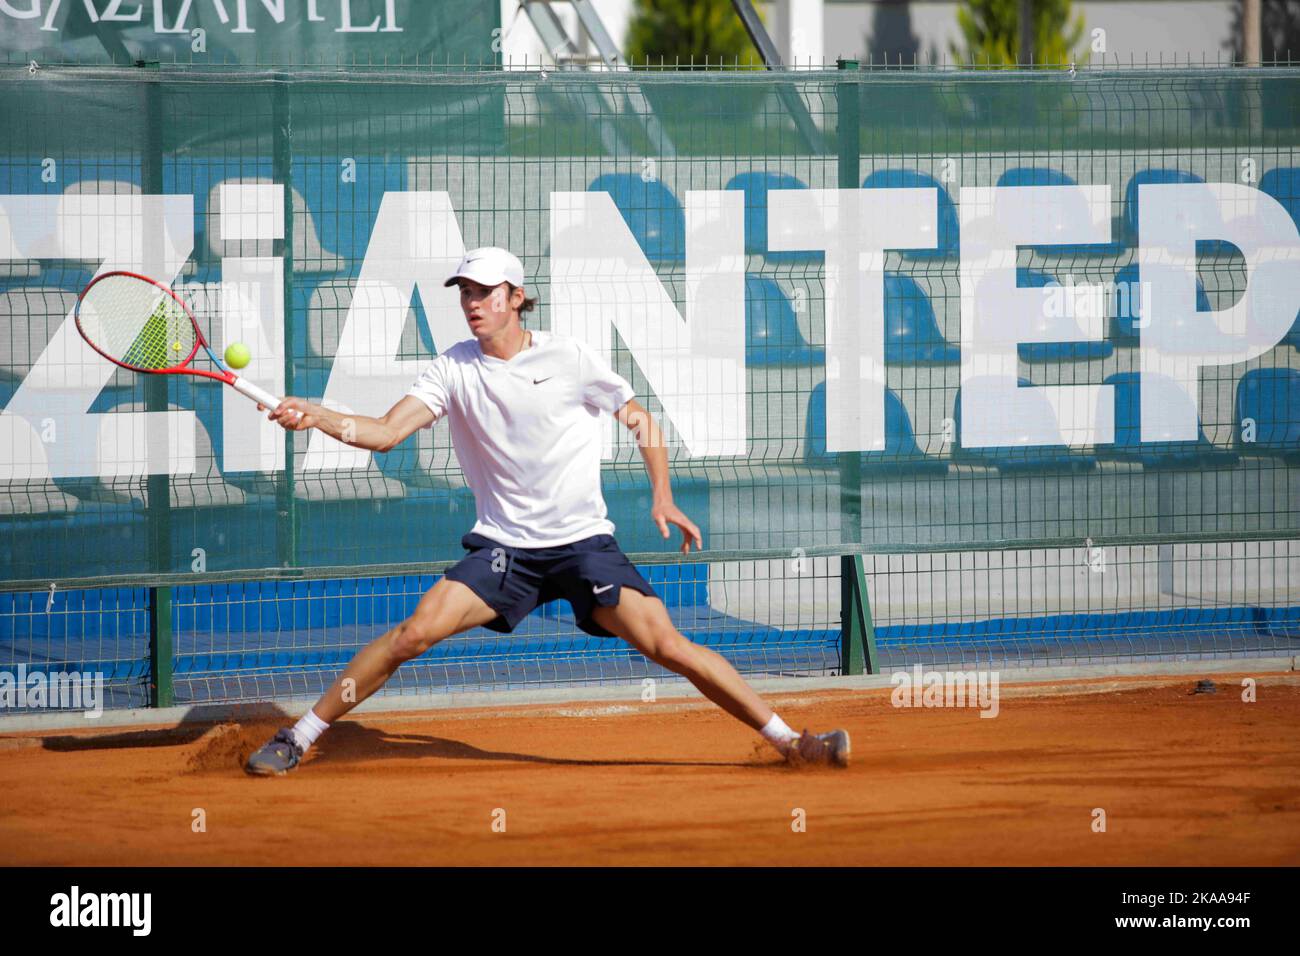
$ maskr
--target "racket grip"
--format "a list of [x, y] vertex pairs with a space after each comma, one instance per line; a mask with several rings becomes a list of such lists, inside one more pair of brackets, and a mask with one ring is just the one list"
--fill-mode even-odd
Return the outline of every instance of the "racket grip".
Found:
[[230, 383], [240, 395], [246, 395], [254, 401], [269, 408], [274, 408], [284, 400], [275, 397], [264, 389], [252, 384], [248, 379], [235, 376], [235, 380]]
[[236, 376], [231, 384], [234, 389], [249, 398], [271, 409], [276, 408], [282, 400], [256, 385], [241, 377]]
[[[236, 376], [230, 384], [240, 393], [265, 406], [269, 409], [273, 409], [281, 403], [281, 399], [243, 378]], [[296, 416], [301, 419], [304, 414], [300, 411], [294, 410]]]

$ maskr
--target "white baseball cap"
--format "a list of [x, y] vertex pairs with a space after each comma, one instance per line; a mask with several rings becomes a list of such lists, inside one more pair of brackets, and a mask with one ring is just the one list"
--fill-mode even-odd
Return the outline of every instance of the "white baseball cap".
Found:
[[484, 247], [467, 251], [453, 275], [443, 284], [447, 287], [454, 286], [459, 278], [466, 278], [489, 287], [494, 287], [503, 282], [507, 282], [516, 287], [524, 286], [524, 274], [522, 264], [518, 258], [507, 250], [497, 247]]

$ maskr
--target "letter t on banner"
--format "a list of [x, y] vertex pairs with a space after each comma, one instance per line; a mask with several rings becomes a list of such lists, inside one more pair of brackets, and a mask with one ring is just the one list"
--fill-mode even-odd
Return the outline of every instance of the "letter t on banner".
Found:
[[885, 399], [884, 250], [934, 248], [937, 234], [938, 191], [932, 188], [900, 188], [896, 189], [777, 190], [769, 192], [769, 249], [776, 251], [825, 250], [826, 301], [827, 450], [832, 453], [883, 449], [885, 445]]

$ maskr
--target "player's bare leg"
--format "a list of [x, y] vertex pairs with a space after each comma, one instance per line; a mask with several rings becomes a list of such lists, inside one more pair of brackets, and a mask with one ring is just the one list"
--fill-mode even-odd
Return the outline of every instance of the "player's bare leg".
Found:
[[755, 730], [760, 730], [771, 719], [773, 711], [744, 680], [727, 660], [706, 647], [691, 642], [676, 630], [662, 601], [644, 595], [629, 587], [623, 587], [617, 607], [597, 607], [592, 616], [605, 629], [625, 640], [653, 662], [687, 678], [710, 700]]
[[344, 671], [294, 728], [282, 730], [249, 760], [246, 769], [251, 773], [279, 775], [294, 767], [319, 735], [332, 723], [377, 691], [404, 662], [422, 654], [435, 644], [452, 635], [491, 622], [498, 614], [464, 584], [443, 578], [423, 596], [411, 616], [372, 641], [354, 656]]
[[498, 614], [466, 585], [443, 577], [423, 596], [411, 616], [372, 641], [354, 656], [346, 668], [312, 708], [318, 719], [331, 724], [377, 691], [403, 663], [421, 655], [431, 647], [450, 636], [494, 620]]
[[605, 629], [627, 641], [653, 662], [685, 677], [708, 699], [750, 727], [761, 732], [789, 757], [807, 762], [847, 764], [849, 741], [844, 730], [818, 736], [805, 733], [790, 741], [769, 736], [772, 721], [789, 731], [772, 710], [744, 680], [727, 660], [710, 649], [694, 643], [677, 631], [661, 601], [624, 586], [617, 607], [596, 607], [592, 617]]

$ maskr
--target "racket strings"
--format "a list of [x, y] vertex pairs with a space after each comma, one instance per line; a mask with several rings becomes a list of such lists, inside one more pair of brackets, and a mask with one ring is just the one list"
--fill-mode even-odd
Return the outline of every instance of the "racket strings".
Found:
[[79, 316], [84, 336], [103, 352], [132, 367], [147, 370], [156, 370], [174, 367], [189, 358], [197, 343], [195, 327], [185, 309], [167, 292], [151, 283], [128, 276], [108, 276], [96, 283], [82, 299]]

